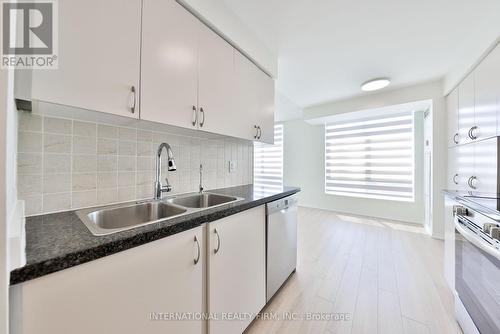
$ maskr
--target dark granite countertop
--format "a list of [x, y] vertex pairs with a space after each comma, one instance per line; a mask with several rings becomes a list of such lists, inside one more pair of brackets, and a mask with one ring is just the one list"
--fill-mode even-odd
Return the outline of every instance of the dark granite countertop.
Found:
[[468, 191], [443, 190], [443, 194], [448, 197], [453, 199], [490, 218], [496, 220], [500, 222], [500, 194], [484, 193]]
[[293, 194], [299, 192], [301, 188], [291, 187], [284, 187], [281, 191], [269, 188], [255, 188], [251, 185], [237, 187], [218, 189], [207, 191], [244, 198], [245, 200], [196, 212], [177, 218], [103, 236], [94, 236], [77, 216], [75, 211], [71, 211], [30, 217], [26, 219], [26, 265], [11, 272], [9, 284], [13, 285], [103, 257], [181, 232], [234, 214]]

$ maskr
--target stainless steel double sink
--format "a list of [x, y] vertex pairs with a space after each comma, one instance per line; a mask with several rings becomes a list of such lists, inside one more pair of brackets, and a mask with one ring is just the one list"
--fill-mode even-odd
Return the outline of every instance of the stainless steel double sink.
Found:
[[79, 210], [76, 213], [93, 235], [99, 236], [110, 234], [129, 229], [171, 219], [210, 208], [243, 200], [243, 198], [212, 193], [197, 193], [170, 197], [165, 199], [117, 205]]

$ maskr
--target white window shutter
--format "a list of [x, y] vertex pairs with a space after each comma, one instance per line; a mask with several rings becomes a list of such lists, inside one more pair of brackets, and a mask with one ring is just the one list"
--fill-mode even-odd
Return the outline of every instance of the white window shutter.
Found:
[[403, 112], [385, 116], [369, 117], [353, 120], [334, 122], [325, 125], [325, 194], [404, 201], [414, 201], [414, 121], [413, 112]]

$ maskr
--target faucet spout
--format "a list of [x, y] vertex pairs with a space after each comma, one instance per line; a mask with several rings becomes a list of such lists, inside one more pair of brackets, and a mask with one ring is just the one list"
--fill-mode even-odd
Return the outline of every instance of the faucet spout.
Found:
[[156, 177], [154, 187], [154, 199], [161, 199], [162, 192], [168, 192], [172, 190], [172, 186], [168, 183], [168, 179], [166, 179], [166, 184], [164, 187], [161, 182], [161, 174], [162, 158], [161, 156], [164, 148], [167, 152], [168, 164], [168, 171], [176, 171], [176, 166], [173, 153], [171, 146], [167, 143], [161, 143], [159, 146], [156, 157]]

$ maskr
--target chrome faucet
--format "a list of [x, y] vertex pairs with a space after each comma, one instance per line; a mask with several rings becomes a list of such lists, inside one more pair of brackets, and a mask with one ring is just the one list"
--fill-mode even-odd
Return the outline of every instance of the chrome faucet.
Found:
[[161, 164], [162, 162], [161, 155], [164, 148], [167, 150], [168, 164], [168, 171], [176, 171], [176, 166], [173, 154], [171, 147], [168, 143], [162, 143], [159, 147], [157, 152], [156, 159], [156, 178], [154, 186], [154, 199], [161, 199], [162, 192], [169, 192], [172, 190], [172, 186], [168, 183], [168, 178], [165, 178], [166, 183], [167, 184], [163, 186], [160, 180], [161, 178]]
[[200, 178], [199, 183], [199, 193], [202, 193], [204, 189], [202, 185], [202, 179], [203, 167], [201, 163], [200, 165], [199, 174]]

